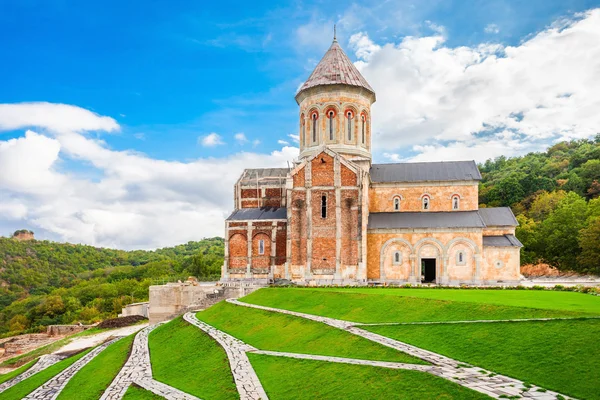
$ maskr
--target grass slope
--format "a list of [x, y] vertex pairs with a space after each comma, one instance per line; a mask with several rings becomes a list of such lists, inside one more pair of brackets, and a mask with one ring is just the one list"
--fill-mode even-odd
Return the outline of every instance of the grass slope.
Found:
[[486, 290], [468, 289], [425, 289], [414, 288], [409, 289], [397, 288], [351, 288], [347, 289], [334, 289], [334, 291], [342, 291], [350, 293], [371, 294], [394, 296], [400, 296], [476, 303], [529, 308], [578, 312], [600, 315], [600, 297], [574, 292], [566, 292], [539, 290], [500, 290], [490, 289]]
[[489, 397], [438, 377], [421, 372], [332, 363], [310, 360], [299, 360], [248, 353], [249, 358], [270, 399], [373, 399], [489, 399]]
[[200, 398], [216, 400], [238, 399], [239, 397], [233, 378], [226, 353], [219, 344], [198, 328], [186, 322], [180, 317], [152, 331], [149, 336], [149, 345], [154, 379], [184, 391]]
[[269, 350], [334, 356], [363, 359], [414, 363], [426, 363], [413, 357], [336, 328], [320, 323], [293, 316], [233, 305], [225, 302], [221, 302], [196, 315], [199, 319], [251, 345], [263, 350]]
[[164, 400], [162, 396], [157, 395], [152, 392], [133, 384], [128, 389], [123, 398], [123, 400]]
[[27, 370], [33, 365], [35, 364], [36, 360], [34, 360], [12, 371], [5, 374], [0, 375], [0, 384], [5, 382], [19, 375]]
[[9, 400], [22, 399], [34, 390], [71, 365], [90, 351], [91, 349], [63, 360], [39, 372], [1, 393], [0, 394], [0, 400]]
[[129, 354], [134, 335], [131, 335], [112, 344], [104, 350], [78, 372], [68, 383], [56, 400], [64, 400], [73, 399], [86, 400], [99, 399], [123, 366]]
[[597, 364], [600, 357], [600, 321], [594, 320], [565, 321], [453, 324], [398, 326], [369, 326], [368, 330], [484, 368], [550, 389], [583, 399], [600, 399], [600, 369]]
[[[378, 289], [347, 289], [340, 290], [328, 289], [264, 288], [243, 298], [245, 302], [352, 321], [365, 323], [392, 322], [511, 319], [590, 316], [581, 310], [595, 310], [594, 305], [599, 303], [596, 315], [600, 315], [600, 298], [576, 293], [551, 292], [495, 291], [458, 290]], [[426, 292], [447, 294], [444, 300], [407, 296], [413, 292], [421, 295]], [[555, 300], [557, 309], [542, 309], [530, 308], [527, 304], [543, 305], [550, 308]], [[546, 295], [574, 295], [567, 298], [562, 296], [555, 297]], [[503, 301], [512, 305], [491, 304], [493, 302], [500, 303]], [[569, 303], [577, 311], [568, 310]], [[536, 299], [537, 295], [543, 296], [542, 300]], [[469, 296], [474, 292], [478, 296]]]

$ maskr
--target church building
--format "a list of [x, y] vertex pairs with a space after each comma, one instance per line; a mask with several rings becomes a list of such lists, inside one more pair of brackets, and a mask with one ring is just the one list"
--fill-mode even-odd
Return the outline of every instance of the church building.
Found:
[[347, 285], [425, 283], [448, 285], [471, 284], [514, 284], [520, 280], [520, 243], [515, 236], [516, 220], [510, 208], [478, 208], [478, 185], [482, 177], [474, 161], [372, 164], [371, 106], [376, 100], [375, 92], [335, 40], [308, 79], [294, 96], [299, 106], [299, 158], [291, 168], [246, 169], [233, 187], [235, 209], [225, 222], [225, 256], [221, 281], [286, 279], [301, 285]]

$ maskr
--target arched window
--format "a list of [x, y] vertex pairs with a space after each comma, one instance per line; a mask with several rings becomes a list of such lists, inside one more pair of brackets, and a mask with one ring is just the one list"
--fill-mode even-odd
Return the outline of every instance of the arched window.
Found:
[[352, 140], [352, 125], [353, 115], [352, 111], [348, 110], [346, 113], [347, 123], [347, 138], [349, 141]]
[[258, 243], [258, 251], [259, 255], [263, 255], [264, 253], [264, 240], [260, 239]]
[[422, 209], [425, 210], [429, 210], [430, 206], [430, 200], [429, 196], [426, 195], [422, 197]]
[[316, 143], [317, 141], [317, 126], [318, 114], [319, 113], [315, 112], [311, 114], [312, 124], [312, 139], [313, 143]]
[[393, 201], [393, 205], [394, 211], [399, 211], [400, 209], [400, 197], [394, 197]]
[[366, 132], [365, 134], [366, 128], [366, 117], [363, 113], [361, 116], [362, 126], [361, 128], [362, 132], [362, 143], [364, 146], [366, 139]]
[[334, 110], [330, 110], [327, 112], [327, 116], [329, 120], [329, 140], [334, 140], [334, 129], [335, 114]]
[[394, 265], [398, 265], [402, 264], [402, 253], [399, 251], [395, 251], [393, 254], [393, 263]]
[[466, 259], [464, 251], [460, 250], [462, 251], [458, 251], [456, 257], [456, 264], [459, 265], [465, 265], [466, 263]]
[[459, 196], [456, 195], [452, 197], [452, 209], [455, 210], [459, 210], [460, 206], [460, 200]]
[[326, 218], [327, 216], [327, 197], [326, 195], [322, 195], [321, 200], [321, 210], [322, 218]]
[[302, 130], [300, 138], [300, 145], [303, 146], [305, 142], [305, 135], [306, 133], [304, 116], [302, 115], [301, 117], [302, 121], [301, 119]]

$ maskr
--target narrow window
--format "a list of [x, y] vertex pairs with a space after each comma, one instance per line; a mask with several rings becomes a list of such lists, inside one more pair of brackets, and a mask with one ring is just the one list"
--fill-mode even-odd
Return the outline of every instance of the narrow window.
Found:
[[462, 263], [463, 261], [463, 259], [464, 257], [462, 252], [459, 252], [459, 262]]
[[459, 210], [459, 198], [458, 196], [454, 196], [452, 199], [452, 206], [453, 210]]
[[263, 255], [264, 253], [264, 240], [260, 239], [258, 245], [259, 243], [259, 247], [258, 251], [259, 255]]
[[301, 140], [301, 145], [303, 145], [305, 141], [305, 133], [306, 135], [305, 128], [305, 123], [303, 119], [302, 124], [302, 132], [300, 140]]
[[456, 261], [457, 265], [465, 265], [465, 255], [464, 251], [458, 251], [456, 257]]
[[352, 113], [353, 112], [349, 111], [347, 113], [347, 126], [348, 140], [351, 140], [352, 138]]
[[399, 211], [400, 209], [400, 199], [399, 197], [395, 197], [394, 200], [394, 209], [395, 211]]
[[321, 210], [322, 218], [326, 218], [327, 216], [327, 196], [325, 195], [323, 195], [321, 199], [322, 201]]
[[422, 200], [422, 206], [423, 210], [428, 210], [429, 208], [429, 198], [428, 196], [424, 196]]
[[334, 138], [334, 112], [335, 111], [331, 110], [328, 112], [329, 124], [329, 140], [333, 140]]
[[401, 264], [402, 263], [401, 254], [399, 251], [395, 251], [397, 252], [394, 252], [394, 264], [397, 265]]
[[313, 143], [316, 143], [317, 141], [317, 117], [318, 119], [317, 113], [313, 113], [312, 116], [312, 137]]
[[365, 131], [366, 119], [365, 115], [362, 115], [362, 143], [364, 146], [365, 142]]

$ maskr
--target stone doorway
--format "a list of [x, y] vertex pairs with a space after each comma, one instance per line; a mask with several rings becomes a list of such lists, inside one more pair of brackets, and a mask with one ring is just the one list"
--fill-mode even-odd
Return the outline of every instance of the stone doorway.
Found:
[[436, 283], [436, 258], [426, 258], [421, 260], [421, 279], [423, 283]]

